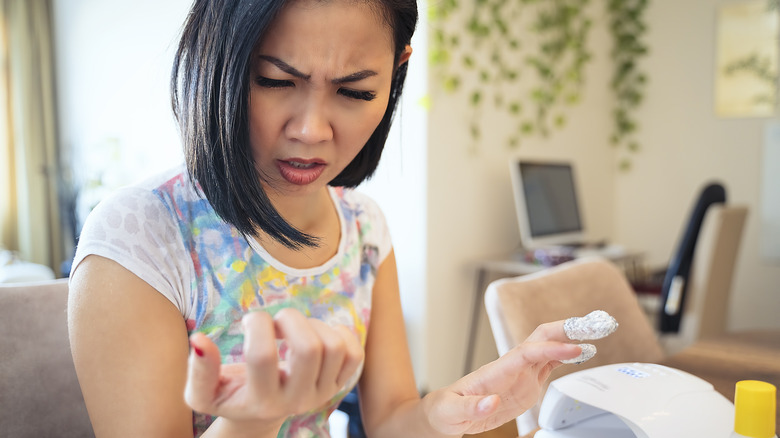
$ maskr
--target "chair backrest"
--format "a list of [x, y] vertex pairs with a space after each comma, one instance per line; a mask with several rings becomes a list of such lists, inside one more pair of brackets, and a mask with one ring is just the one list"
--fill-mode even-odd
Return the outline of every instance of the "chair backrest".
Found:
[[672, 354], [691, 344], [700, 338], [720, 335], [727, 331], [728, 311], [735, 267], [748, 210], [746, 206], [717, 205], [710, 208], [704, 220], [690, 271], [686, 308], [678, 333], [661, 335], [661, 342], [668, 354]]
[[[615, 317], [620, 325], [617, 332], [602, 340], [592, 341], [598, 347], [598, 352], [594, 358], [580, 365], [564, 365], [554, 370], [548, 382], [571, 372], [606, 364], [635, 361], [639, 362], [656, 363], [665, 358], [653, 329], [624, 274], [613, 263], [597, 258], [586, 258], [569, 262], [529, 275], [498, 280], [491, 283], [486, 291], [485, 304], [498, 350], [501, 355], [527, 338], [536, 327], [543, 323], [575, 316], [583, 316], [593, 310], [603, 310]], [[538, 406], [518, 418], [518, 431], [522, 437], [537, 428]]]
[[68, 284], [66, 279], [34, 283], [0, 284], [0, 325], [2, 332], [0, 339], [0, 432], [3, 437], [94, 437], [76, 374], [70, 350], [67, 326], [67, 306]]
[[689, 278], [701, 227], [708, 209], [715, 204], [722, 204], [726, 202], [726, 190], [720, 183], [710, 183], [703, 188], [697, 198], [692, 211], [678, 243], [677, 249], [672, 255], [662, 286], [658, 323], [658, 329], [660, 333], [675, 333], [679, 331], [686, 300], [687, 291], [689, 286]]

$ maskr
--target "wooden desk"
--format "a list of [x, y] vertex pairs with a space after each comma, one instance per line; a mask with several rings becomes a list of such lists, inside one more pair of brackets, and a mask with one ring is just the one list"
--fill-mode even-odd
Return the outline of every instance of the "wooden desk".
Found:
[[[675, 355], [664, 360], [662, 364], [691, 373], [711, 383], [717, 391], [733, 402], [736, 383], [741, 380], [760, 380], [773, 384], [780, 389], [780, 330], [768, 330], [764, 331], [750, 331], [731, 333], [722, 336], [702, 340]], [[780, 407], [780, 396], [776, 405]], [[780, 420], [776, 428], [780, 431]], [[779, 421], [780, 416], [775, 417]]]

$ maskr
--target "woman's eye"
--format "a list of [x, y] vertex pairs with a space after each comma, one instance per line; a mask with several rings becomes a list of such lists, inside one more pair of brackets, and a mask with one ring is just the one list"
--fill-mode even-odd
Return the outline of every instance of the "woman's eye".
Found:
[[266, 88], [277, 88], [290, 87], [294, 85], [292, 81], [286, 80], [280, 80], [272, 79], [260, 76], [256, 77], [256, 83], [260, 86]]
[[367, 91], [361, 91], [344, 88], [339, 88], [338, 93], [346, 97], [353, 99], [368, 101], [372, 100], [376, 97], [375, 93]]

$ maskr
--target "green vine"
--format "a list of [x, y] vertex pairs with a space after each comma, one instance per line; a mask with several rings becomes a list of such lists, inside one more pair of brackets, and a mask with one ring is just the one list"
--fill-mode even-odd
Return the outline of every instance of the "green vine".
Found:
[[[634, 115], [635, 111], [642, 103], [647, 77], [638, 67], [638, 59], [647, 54], [647, 48], [642, 42], [642, 37], [646, 31], [643, 16], [648, 0], [608, 0], [607, 6], [610, 17], [609, 27], [613, 38], [613, 45], [612, 56], [614, 69], [611, 87], [614, 93], [616, 105], [613, 115], [613, 132], [611, 141], [614, 146], [622, 146], [630, 152], [637, 152], [640, 147], [635, 136], [638, 128], [638, 124]], [[620, 161], [620, 168], [626, 170], [630, 168], [631, 162], [628, 157], [623, 157]]]
[[[586, 11], [590, 0], [470, 0], [463, 4], [458, 0], [442, 0], [430, 8], [432, 32], [431, 63], [445, 92], [467, 92], [472, 112], [470, 131], [472, 140], [475, 144], [481, 139], [480, 118], [484, 105], [491, 101], [494, 108], [507, 114], [513, 122], [508, 140], [510, 146], [516, 147], [528, 136], [547, 136], [566, 125], [566, 108], [580, 102], [585, 81], [584, 68], [593, 57], [586, 46], [592, 22]], [[647, 52], [639, 40], [645, 29], [642, 19], [647, 0], [606, 0], [610, 17], [610, 26], [615, 42], [612, 56], [616, 66], [612, 84], [616, 96], [615, 125], [612, 140], [615, 145], [627, 144], [629, 150], [634, 151], [639, 147], [630, 137], [637, 129], [631, 114], [641, 101], [645, 78], [637, 68], [637, 59]]]
[[535, 122], [539, 133], [546, 137], [549, 133], [549, 124], [551, 116], [553, 126], [560, 127], [565, 125], [565, 114], [554, 112], [559, 103], [570, 105], [579, 102], [584, 81], [583, 69], [591, 57], [584, 44], [591, 26], [591, 21], [583, 15], [582, 9], [587, 6], [588, 0], [533, 0], [526, 3], [536, 3], [541, 7], [532, 28], [540, 37], [538, 54], [526, 56], [526, 63], [536, 74], [537, 84], [531, 88], [531, 100], [536, 106]]

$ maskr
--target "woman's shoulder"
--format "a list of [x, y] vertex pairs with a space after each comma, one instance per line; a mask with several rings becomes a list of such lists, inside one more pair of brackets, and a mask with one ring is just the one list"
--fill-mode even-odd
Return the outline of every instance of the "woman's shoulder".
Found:
[[342, 207], [351, 210], [356, 216], [366, 215], [373, 216], [378, 215], [382, 216], [382, 212], [378, 203], [370, 196], [354, 188], [336, 187], [331, 188], [336, 198], [340, 200]]
[[159, 219], [159, 215], [165, 208], [165, 193], [174, 194], [178, 197], [194, 190], [189, 189], [186, 172], [178, 168], [173, 168], [167, 171], [146, 178], [133, 184], [122, 187], [114, 191], [99, 202], [90, 213], [90, 217], [98, 217], [109, 220], [118, 220], [117, 215], [127, 215], [146, 216], [154, 221]]
[[383, 260], [392, 247], [389, 228], [385, 216], [377, 202], [370, 196], [355, 189], [338, 187], [332, 189], [341, 205], [341, 213], [348, 227], [350, 223], [356, 225], [354, 229], [363, 245], [369, 245], [379, 249], [379, 261]]
[[105, 244], [105, 242], [116, 242], [126, 244], [132, 242], [153, 243], [157, 246], [172, 244], [178, 227], [176, 213], [176, 207], [170, 200], [194, 196], [195, 189], [190, 187], [186, 171], [179, 169], [172, 169], [118, 189], [102, 199], [86, 216], [79, 237], [80, 246], [85, 247], [89, 244]]
[[135, 184], [120, 188], [104, 199], [90, 212], [79, 234], [79, 239], [73, 261], [73, 272], [88, 255], [96, 255], [115, 261], [159, 291], [180, 309], [183, 315], [188, 315], [190, 310], [188, 294], [191, 274], [186, 251], [173, 210], [167, 205], [158, 192], [175, 174], [168, 172]]

